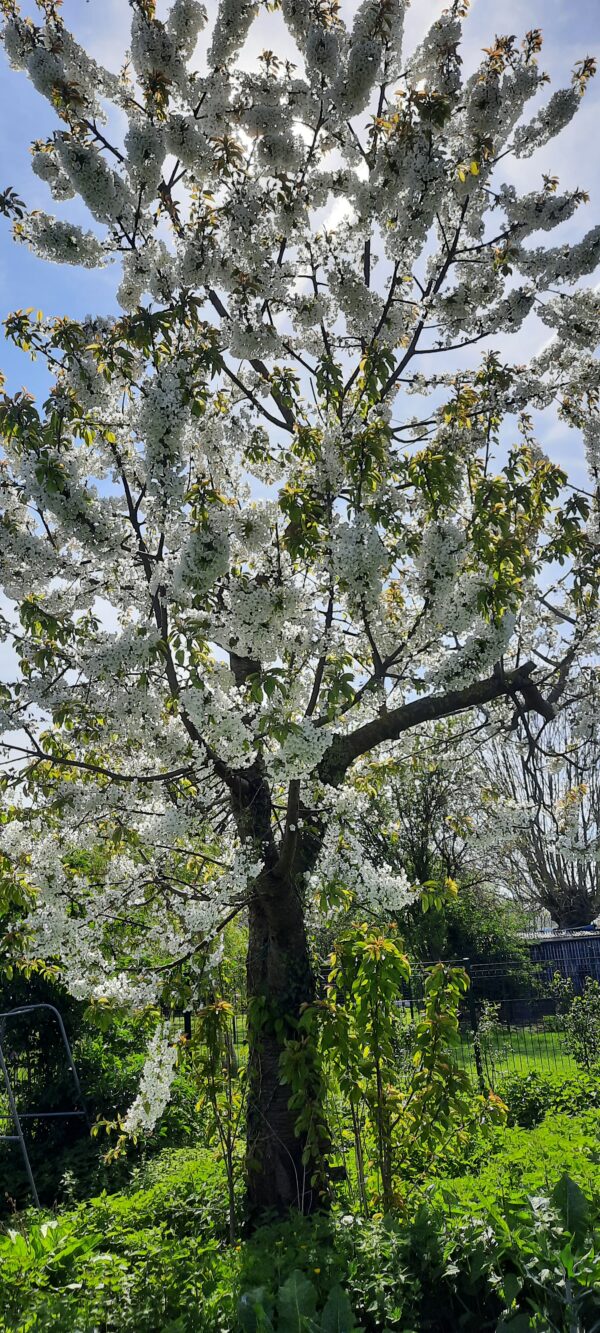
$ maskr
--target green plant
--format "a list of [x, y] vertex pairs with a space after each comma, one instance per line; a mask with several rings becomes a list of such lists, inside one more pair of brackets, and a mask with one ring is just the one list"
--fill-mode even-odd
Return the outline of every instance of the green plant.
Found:
[[505, 1075], [498, 1086], [498, 1091], [508, 1108], [508, 1123], [530, 1128], [540, 1123], [546, 1114], [559, 1112], [572, 1115], [576, 1115], [589, 1109], [600, 1107], [600, 1075], [583, 1071], [571, 1076], [544, 1074], [534, 1070], [524, 1075], [518, 1074]]
[[204, 1006], [196, 1015], [190, 1056], [195, 1081], [199, 1090], [197, 1110], [209, 1112], [206, 1122], [208, 1141], [215, 1139], [225, 1167], [229, 1207], [229, 1232], [231, 1241], [235, 1238], [237, 1229], [236, 1208], [236, 1182], [240, 1167], [239, 1142], [245, 1107], [245, 1069], [240, 1065], [233, 1039], [232, 1023], [235, 1019], [232, 1004], [216, 996], [212, 1003]]
[[259, 1288], [243, 1293], [238, 1304], [238, 1318], [240, 1330], [244, 1333], [290, 1333], [362, 1333], [355, 1323], [348, 1296], [337, 1283], [331, 1288], [322, 1309], [318, 1309], [318, 1288], [299, 1270], [294, 1270], [278, 1290], [274, 1301], [270, 1300], [264, 1288]]
[[500, 1066], [499, 1061], [505, 1057], [507, 1048], [502, 1043], [503, 1028], [500, 1016], [501, 1008], [500, 1003], [484, 998], [480, 1003], [477, 1009], [477, 1021], [474, 1039], [474, 1046], [479, 1057], [478, 1068], [482, 1069], [495, 1084]]
[[556, 1001], [556, 1011], [555, 1020], [557, 1028], [563, 1031], [571, 1054], [577, 1063], [588, 1071], [600, 1062], [600, 983], [592, 978], [586, 977], [582, 992], [575, 995], [572, 979], [556, 972], [551, 983], [551, 991]]
[[[296, 1036], [288, 1041], [281, 1063], [282, 1075], [291, 1088], [290, 1104], [305, 1136], [324, 1133], [324, 1117], [318, 1113], [318, 1096], [307, 1096], [307, 1089], [326, 1090], [330, 1104], [327, 1119], [330, 1132], [329, 1155], [343, 1159], [342, 1173], [356, 1182], [359, 1208], [364, 1212], [372, 1205], [388, 1210], [404, 1199], [408, 1183], [412, 1188], [457, 1141], [469, 1139], [482, 1121], [503, 1116], [502, 1102], [492, 1093], [479, 1097], [458, 1056], [460, 1006], [469, 982], [464, 970], [440, 964], [428, 970], [425, 980], [425, 1009], [410, 1030], [411, 1060], [397, 1058], [404, 1041], [405, 1017], [396, 1000], [409, 975], [409, 965], [393, 924], [386, 928], [360, 923], [344, 930], [331, 957], [326, 999], [304, 1009]], [[350, 1151], [354, 1160], [350, 1173], [348, 1159]]]
[[273, 1221], [234, 1245], [228, 1242], [229, 1223], [225, 1167], [212, 1153], [170, 1149], [137, 1170], [136, 1183], [118, 1195], [103, 1195], [57, 1217], [21, 1216], [0, 1239], [0, 1333], [202, 1333], [330, 1333], [359, 1333], [492, 1333], [529, 1328], [541, 1333], [592, 1333], [600, 1314], [600, 1165], [597, 1151], [600, 1111], [577, 1117], [555, 1116], [534, 1130], [496, 1128], [488, 1132], [486, 1154], [479, 1172], [464, 1178], [441, 1178], [419, 1189], [403, 1212], [368, 1218], [343, 1212]]

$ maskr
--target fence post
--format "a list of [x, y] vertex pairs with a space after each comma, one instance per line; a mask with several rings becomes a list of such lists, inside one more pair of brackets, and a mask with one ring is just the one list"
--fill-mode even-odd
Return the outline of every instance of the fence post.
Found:
[[478, 1031], [477, 1010], [473, 990], [471, 962], [469, 958], [463, 959], [463, 965], [468, 977], [468, 1000], [470, 1024], [473, 1037], [473, 1049], [478, 1081], [481, 1092], [485, 1093], [486, 1089], [486, 1085], [481, 1054], [478, 1039]]

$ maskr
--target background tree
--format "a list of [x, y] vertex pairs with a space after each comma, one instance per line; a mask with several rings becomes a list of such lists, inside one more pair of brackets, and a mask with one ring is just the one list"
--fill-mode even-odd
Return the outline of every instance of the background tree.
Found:
[[[420, 730], [417, 737], [406, 736], [404, 745], [386, 758], [367, 761], [357, 770], [354, 780], [360, 792], [369, 796], [361, 828], [361, 840], [374, 864], [404, 873], [416, 892], [415, 900], [404, 908], [398, 918], [410, 958], [422, 960], [458, 959], [508, 965], [506, 983], [511, 990], [521, 988], [528, 969], [528, 949], [520, 935], [527, 923], [525, 911], [512, 896], [503, 877], [498, 878], [496, 860], [486, 840], [482, 849], [475, 813], [481, 805], [482, 772], [479, 752], [488, 748], [487, 729], [458, 719]], [[479, 977], [477, 990], [485, 994], [486, 982]], [[488, 805], [490, 835], [494, 816]]]
[[[499, 737], [481, 751], [479, 759], [484, 800], [479, 823], [483, 846], [479, 858], [483, 865], [493, 844], [497, 878], [521, 904], [546, 911], [560, 928], [587, 926], [600, 915], [600, 748], [596, 720], [582, 730], [579, 718], [567, 708], [541, 730], [534, 728], [519, 740]], [[587, 709], [590, 702], [590, 684], [583, 679], [579, 683]]]
[[[0, 700], [12, 790], [4, 853], [39, 894], [29, 922], [32, 952], [58, 958], [71, 992], [134, 1007], [180, 1001], [179, 977], [198, 990], [219, 929], [238, 911], [249, 913], [248, 990], [251, 1011], [248, 1116], [250, 1202], [254, 1207], [316, 1201], [298, 1183], [310, 1169], [280, 1075], [280, 1055], [314, 989], [306, 933], [306, 900], [315, 888], [343, 883], [359, 899], [403, 905], [407, 881], [362, 855], [347, 775], [357, 758], [425, 723], [471, 710], [507, 707], [550, 717], [569, 662], [596, 611], [598, 425], [595, 409], [598, 297], [576, 285], [600, 256], [598, 226], [571, 247], [526, 244], [568, 218], [587, 198], [581, 189], [560, 194], [548, 176], [524, 197], [502, 179], [506, 154], [529, 155], [573, 117], [594, 67], [589, 59], [524, 122], [525, 103], [543, 89], [539, 32], [498, 38], [463, 80], [460, 46], [465, 0], [453, 0], [415, 52], [402, 55], [403, 0], [364, 0], [346, 27], [334, 0], [281, 0], [292, 62], [266, 50], [250, 68], [240, 53], [260, 5], [222, 0], [205, 41], [205, 10], [198, 0], [176, 0], [161, 22], [151, 0], [132, 0], [131, 62], [117, 75], [98, 66], [64, 27], [55, 0], [39, 0], [40, 24], [21, 17], [15, 0], [3, 0], [5, 49], [13, 68], [24, 70], [58, 115], [56, 132], [34, 146], [33, 168], [59, 202], [78, 196], [91, 215], [92, 228], [28, 208], [7, 189], [1, 200], [18, 240], [47, 260], [89, 266], [121, 261], [120, 315], [78, 322], [18, 312], [7, 320], [8, 337], [46, 362], [55, 382], [40, 408], [24, 392], [3, 403], [1, 584], [15, 609], [6, 626], [21, 666]], [[591, 499], [574, 490], [535, 439], [530, 408], [550, 405], [585, 434], [592, 481]], [[500, 340], [536, 311], [553, 340], [523, 367], [506, 360]], [[169, 1059], [154, 1045], [145, 1083], [163, 1100]], [[568, 576], [550, 586], [556, 560], [567, 561]], [[548, 640], [556, 615], [572, 633]]]

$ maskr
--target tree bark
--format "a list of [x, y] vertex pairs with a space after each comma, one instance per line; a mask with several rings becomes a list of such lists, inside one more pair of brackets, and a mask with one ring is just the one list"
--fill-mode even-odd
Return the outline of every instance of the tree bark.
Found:
[[584, 893], [579, 896], [565, 899], [559, 898], [555, 895], [552, 901], [551, 913], [559, 929], [566, 929], [587, 926], [591, 925], [598, 915], [598, 905], [591, 897]]
[[306, 1142], [294, 1132], [297, 1112], [287, 1109], [292, 1089], [281, 1081], [279, 1062], [286, 1039], [296, 1035], [296, 1023], [303, 1005], [311, 1003], [315, 995], [315, 983], [310, 961], [301, 896], [291, 877], [267, 876], [259, 883], [249, 910], [249, 940], [247, 962], [249, 1017], [248, 1123], [247, 1134], [248, 1172], [248, 1201], [250, 1221], [254, 1221], [267, 1209], [283, 1214], [292, 1208], [309, 1213], [318, 1203], [310, 1184], [311, 1170], [301, 1161]]

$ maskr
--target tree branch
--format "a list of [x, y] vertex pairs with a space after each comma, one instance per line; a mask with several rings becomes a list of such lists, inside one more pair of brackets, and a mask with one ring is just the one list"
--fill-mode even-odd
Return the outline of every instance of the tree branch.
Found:
[[554, 708], [543, 696], [531, 676], [535, 668], [534, 663], [530, 662], [506, 674], [499, 666], [490, 677], [459, 690], [450, 691], [445, 694], [421, 697], [382, 714], [347, 735], [336, 736], [320, 763], [318, 772], [321, 779], [333, 787], [339, 784], [350, 766], [356, 759], [384, 742], [398, 739], [401, 734], [419, 725], [481, 706], [503, 696], [514, 697], [515, 692], [521, 694], [526, 710], [536, 712], [548, 720], [554, 716]]

